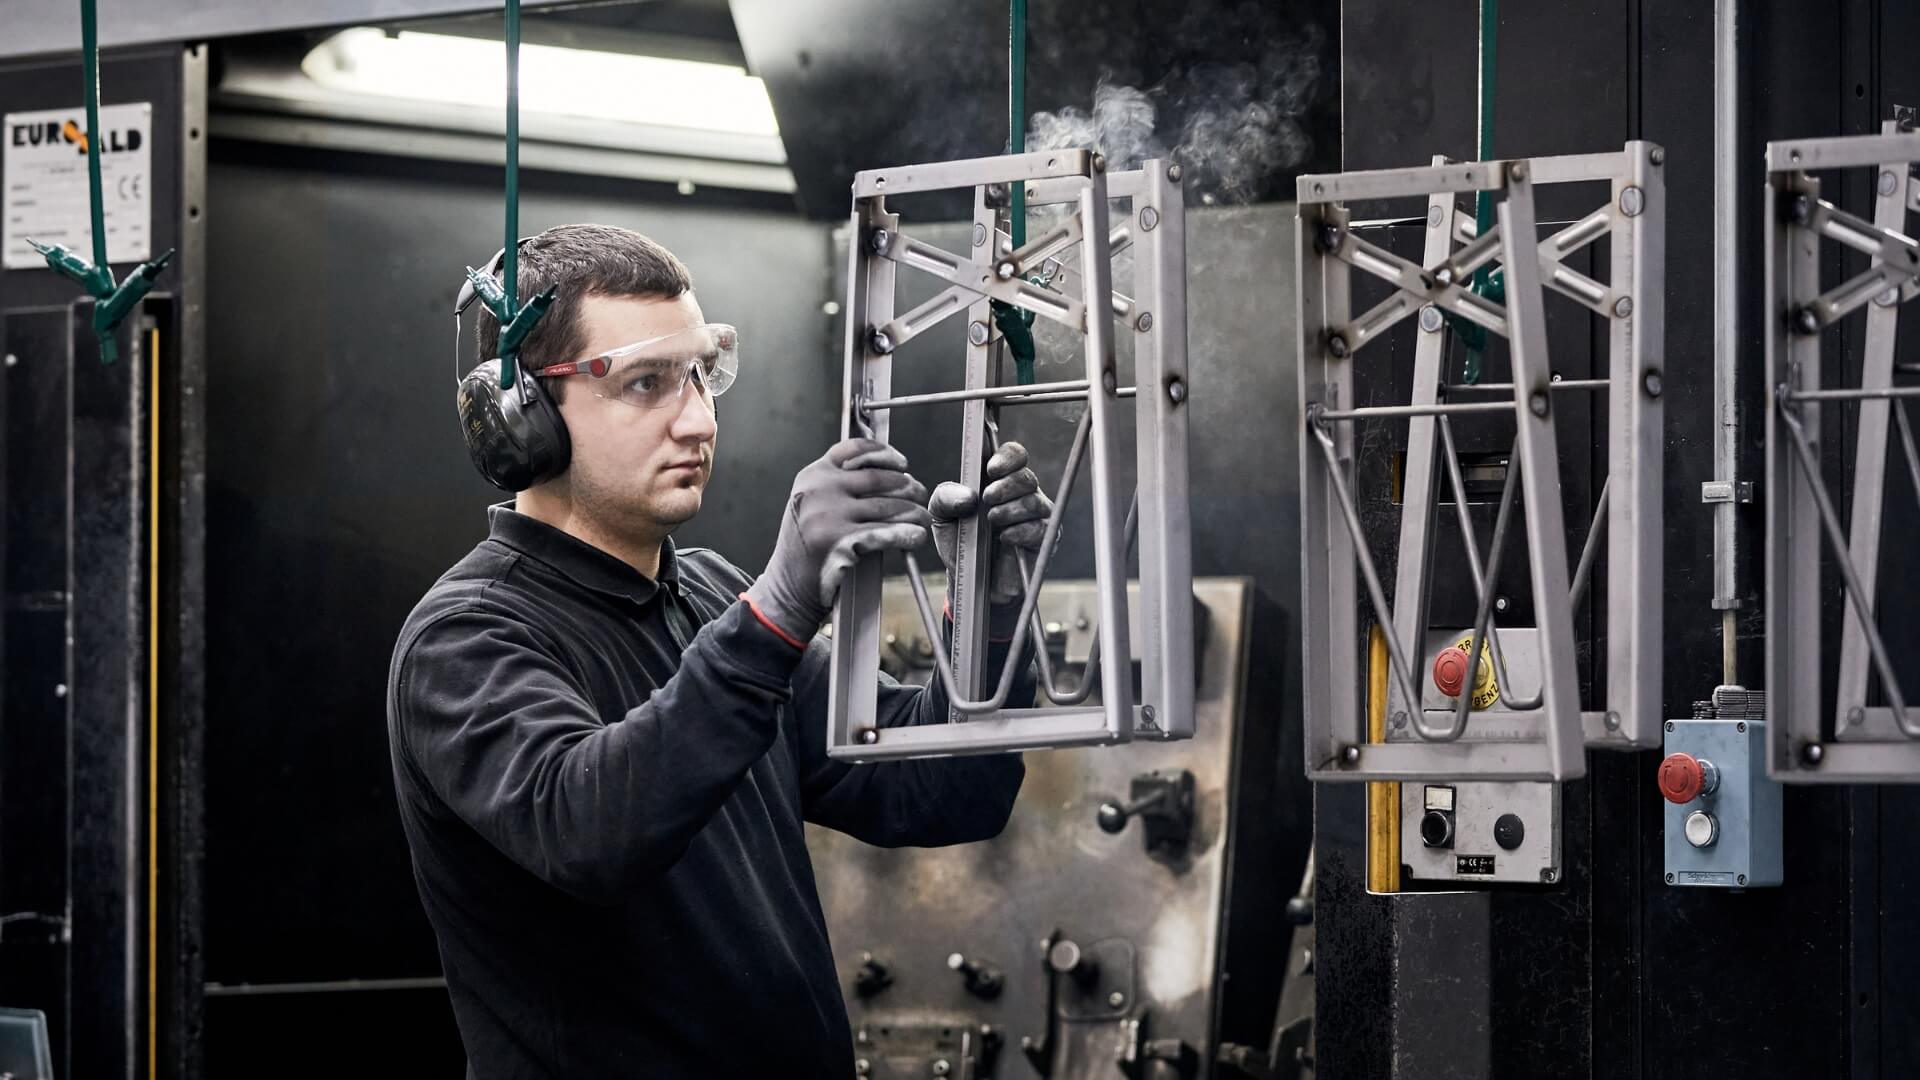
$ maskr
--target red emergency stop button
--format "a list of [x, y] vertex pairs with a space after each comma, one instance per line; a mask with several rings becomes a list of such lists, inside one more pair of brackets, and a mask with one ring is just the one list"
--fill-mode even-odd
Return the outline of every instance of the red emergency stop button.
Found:
[[1468, 668], [1468, 653], [1458, 646], [1441, 650], [1434, 660], [1433, 677], [1436, 687], [1446, 696], [1457, 697], [1462, 693]]
[[1659, 768], [1657, 782], [1663, 797], [1676, 804], [1685, 804], [1712, 790], [1717, 778], [1716, 771], [1711, 764], [1683, 751], [1667, 755]]

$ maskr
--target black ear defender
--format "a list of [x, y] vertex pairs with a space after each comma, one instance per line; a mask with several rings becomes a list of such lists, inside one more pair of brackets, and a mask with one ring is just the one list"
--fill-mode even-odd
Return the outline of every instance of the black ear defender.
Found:
[[[517, 493], [561, 474], [570, 465], [571, 439], [558, 409], [535, 372], [522, 368], [511, 389], [500, 389], [500, 360], [493, 357], [459, 377], [456, 401], [464, 439], [472, 462], [483, 477], [500, 490]], [[476, 298], [475, 286], [467, 280], [458, 295], [455, 312], [456, 326], [455, 365], [458, 372], [460, 318]], [[504, 247], [488, 264], [487, 273], [499, 278], [506, 257]]]

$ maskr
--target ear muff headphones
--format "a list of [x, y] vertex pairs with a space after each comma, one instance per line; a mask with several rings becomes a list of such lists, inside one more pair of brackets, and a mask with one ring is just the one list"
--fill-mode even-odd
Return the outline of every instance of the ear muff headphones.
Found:
[[[479, 364], [458, 379], [457, 406], [466, 445], [475, 468], [494, 486], [506, 492], [519, 492], [561, 474], [569, 467], [571, 452], [570, 436], [558, 409], [536, 373], [523, 367], [511, 390], [500, 389], [500, 362], [496, 357]], [[477, 297], [471, 281], [463, 283], [456, 302], [455, 371], [459, 370], [460, 318]], [[498, 279], [504, 264], [504, 248], [488, 263], [487, 272]], [[517, 244], [525, 245], [530, 238], [522, 238]]]

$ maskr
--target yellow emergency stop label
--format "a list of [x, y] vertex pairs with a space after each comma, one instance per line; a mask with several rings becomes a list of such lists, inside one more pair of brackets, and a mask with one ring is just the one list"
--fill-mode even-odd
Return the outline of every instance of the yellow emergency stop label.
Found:
[[[1489, 654], [1490, 644], [1483, 640], [1474, 679], [1471, 698], [1471, 707], [1475, 710], [1486, 710], [1498, 699], [1499, 690]], [[1471, 656], [1472, 635], [1462, 637], [1454, 646]]]

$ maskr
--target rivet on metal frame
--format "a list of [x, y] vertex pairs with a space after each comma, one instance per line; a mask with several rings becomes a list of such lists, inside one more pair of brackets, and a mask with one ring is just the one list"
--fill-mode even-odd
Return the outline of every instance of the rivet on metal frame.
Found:
[[1183, 404], [1187, 397], [1187, 392], [1183, 380], [1176, 377], [1168, 383], [1167, 393], [1170, 400], [1176, 404]]
[[972, 245], [977, 247], [985, 245], [987, 232], [985, 225], [981, 223], [977, 223], [973, 226], [972, 235]]
[[1154, 324], [1153, 316], [1151, 312], [1142, 312], [1136, 319], [1136, 329], [1142, 332], [1146, 332], [1151, 330]]
[[986, 323], [979, 321], [969, 322], [968, 331], [968, 339], [972, 345], [981, 346], [987, 344], [990, 339], [990, 331]]
[[1343, 335], [1338, 333], [1333, 333], [1328, 336], [1327, 350], [1333, 357], [1345, 359], [1351, 353], [1349, 344]]
[[1629, 185], [1622, 190], [1619, 201], [1620, 210], [1628, 217], [1638, 216], [1644, 210], [1645, 202], [1645, 195], [1643, 190], [1637, 186]]
[[1613, 308], [1613, 312], [1616, 317], [1623, 318], [1630, 317], [1633, 311], [1633, 303], [1631, 298], [1623, 296], [1618, 299]]
[[1897, 183], [1897, 176], [1891, 171], [1883, 171], [1878, 174], [1877, 189], [1879, 195], [1886, 196], [1893, 194]]
[[1428, 305], [1421, 308], [1418, 317], [1418, 325], [1421, 330], [1428, 333], [1437, 333], [1444, 327], [1444, 317], [1438, 308], [1433, 305]]
[[1141, 208], [1139, 218], [1143, 231], [1150, 231], [1158, 225], [1159, 215], [1157, 209], [1151, 205]]
[[1183, 172], [1182, 168], [1178, 163], [1168, 165], [1167, 174], [1168, 180], [1173, 183], [1178, 183], [1182, 180]]
[[1548, 396], [1545, 392], [1536, 391], [1530, 396], [1529, 403], [1530, 409], [1534, 415], [1544, 417], [1548, 414], [1549, 408]]
[[869, 247], [872, 252], [879, 255], [885, 255], [891, 246], [891, 233], [885, 229], [875, 229], [869, 237]]
[[1648, 395], [1654, 397], [1660, 397], [1663, 391], [1663, 379], [1661, 373], [1657, 370], [1650, 370], [1643, 376], [1643, 385]]
[[894, 344], [890, 336], [879, 328], [874, 328], [869, 331], [868, 342], [871, 351], [881, 355], [890, 354], [894, 348]]
[[1433, 206], [1429, 208], [1427, 223], [1429, 228], [1438, 228], [1441, 223], [1443, 215], [1440, 206]]

